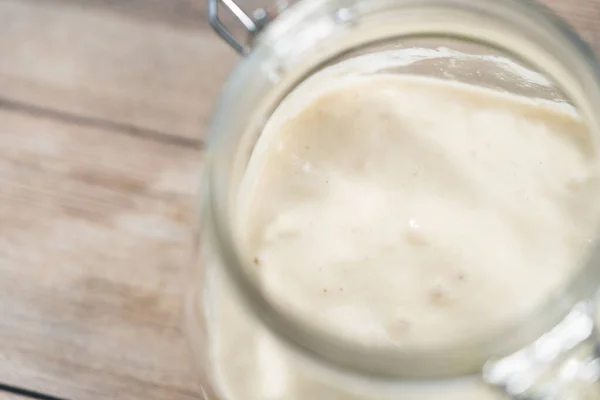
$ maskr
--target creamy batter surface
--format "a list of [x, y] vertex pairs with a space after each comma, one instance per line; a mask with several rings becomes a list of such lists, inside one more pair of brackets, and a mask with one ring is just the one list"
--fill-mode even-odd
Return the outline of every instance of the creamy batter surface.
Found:
[[[375, 74], [333, 79], [326, 85], [293, 93], [275, 112], [254, 150], [242, 187], [240, 216], [249, 260], [257, 270], [267, 292], [278, 303], [339, 336], [368, 345], [430, 348], [475, 336], [526, 316], [564, 286], [580, 265], [594, 234], [599, 192], [595, 157], [586, 141], [587, 129], [570, 105], [515, 96], [467, 85], [411, 76]], [[269, 334], [259, 329], [235, 300], [230, 287], [221, 284], [215, 320], [218, 343], [212, 355], [223, 390], [229, 400], [370, 400], [388, 397], [333, 388], [299, 371]], [[457, 393], [456, 399], [489, 399], [493, 394], [473, 389]], [[452, 399], [451, 391], [443, 394], [413, 398]]]

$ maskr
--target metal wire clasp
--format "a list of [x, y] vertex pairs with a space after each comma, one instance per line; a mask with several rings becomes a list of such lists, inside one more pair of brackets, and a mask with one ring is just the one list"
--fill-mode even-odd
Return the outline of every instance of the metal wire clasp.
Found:
[[[289, 5], [289, 1], [279, 1], [274, 9], [261, 8], [254, 11], [252, 16], [248, 15], [234, 0], [208, 0], [209, 19], [211, 25], [218, 35], [224, 40], [237, 52], [242, 55], [246, 55], [251, 49], [252, 38], [274, 18]], [[241, 42], [234, 37], [231, 32], [219, 17], [219, 5], [221, 4], [226, 7], [241, 23], [247, 31], [248, 37], [247, 43]]]

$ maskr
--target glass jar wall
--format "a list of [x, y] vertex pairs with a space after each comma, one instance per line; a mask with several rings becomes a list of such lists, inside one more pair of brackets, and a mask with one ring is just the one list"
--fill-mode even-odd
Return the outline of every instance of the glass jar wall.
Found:
[[[343, 335], [314, 324], [309, 315], [270, 295], [265, 289], [255, 257], [245, 251], [239, 213], [248, 199], [240, 189], [256, 144], [272, 116], [289, 99], [338, 77], [388, 74], [425, 78], [463, 84], [564, 106], [585, 123], [586, 145], [596, 155], [599, 135], [597, 111], [600, 103], [600, 86], [596, 61], [587, 47], [567, 28], [536, 5], [517, 1], [488, 1], [450, 0], [433, 1], [387, 0], [304, 0], [287, 10], [258, 35], [247, 58], [242, 61], [223, 90], [210, 130], [202, 197], [202, 227], [198, 236], [198, 256], [193, 268], [187, 315], [189, 335], [208, 400], [284, 400], [325, 399], [338, 400], [429, 399], [495, 399], [504, 396], [483, 380], [482, 371], [489, 360], [506, 357], [540, 338], [595, 292], [599, 280], [594, 243], [590, 245], [587, 259], [543, 303], [520, 318], [484, 327], [472, 335], [423, 348], [406, 349], [395, 345], [372, 346], [349, 339]], [[516, 390], [500, 378], [492, 382], [514, 394], [548, 393], [536, 376]], [[591, 338], [591, 331], [575, 337], [583, 344]], [[555, 358], [542, 360], [552, 366], [560, 351]]]

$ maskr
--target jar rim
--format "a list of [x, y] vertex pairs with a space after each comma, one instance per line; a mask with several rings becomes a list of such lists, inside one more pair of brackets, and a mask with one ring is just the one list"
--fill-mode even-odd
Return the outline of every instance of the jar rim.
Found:
[[[446, 0], [303, 0], [285, 12], [261, 33], [251, 54], [242, 61], [224, 88], [216, 113], [209, 130], [210, 146], [218, 145], [240, 102], [239, 92], [249, 93], [248, 85], [260, 70], [264, 72], [266, 58], [284, 59], [298, 49], [289, 49], [287, 38], [295, 35], [304, 21], [330, 21], [331, 16], [341, 9], [352, 10], [351, 17], [357, 19], [387, 11], [421, 13], [423, 17], [434, 11], [437, 15], [459, 13], [496, 18], [501, 27], [513, 29], [512, 41], [498, 33], [486, 35], [484, 31], [471, 29], [456, 23], [437, 26], [423, 24], [415, 34], [452, 35], [503, 49], [534, 65], [554, 79], [581, 110], [591, 130], [596, 149], [600, 140], [600, 118], [593, 114], [594, 106], [600, 105], [600, 69], [591, 49], [565, 24], [536, 3], [513, 0], [492, 1]], [[388, 379], [412, 380], [453, 378], [479, 372], [489, 358], [507, 355], [536, 340], [565, 317], [575, 304], [591, 296], [600, 281], [600, 250], [597, 245], [588, 264], [571, 282], [565, 292], [545, 304], [529, 319], [477, 342], [424, 352], [393, 352], [362, 348], [353, 344], [340, 342], [340, 338], [319, 330], [280, 310], [262, 293], [257, 282], [246, 270], [239, 254], [228, 216], [230, 183], [218, 151], [211, 151], [207, 158], [205, 202], [208, 228], [215, 238], [215, 244], [225, 269], [254, 314], [279, 337], [313, 359], [324, 361], [329, 365], [364, 376]], [[412, 33], [405, 26], [395, 38], [406, 38]], [[529, 45], [507, 48], [515, 44], [515, 38], [520, 38]], [[533, 59], [530, 49], [537, 49], [540, 59]], [[316, 35], [310, 45], [315, 46], [319, 39]], [[332, 31], [323, 30], [322, 35], [331, 35]], [[344, 49], [334, 49], [337, 54]]]

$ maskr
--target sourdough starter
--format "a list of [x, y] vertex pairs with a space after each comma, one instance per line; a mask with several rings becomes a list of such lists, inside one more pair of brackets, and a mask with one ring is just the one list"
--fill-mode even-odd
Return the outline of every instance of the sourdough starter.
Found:
[[[469, 339], [525, 317], [563, 287], [578, 268], [593, 236], [598, 190], [594, 157], [586, 141], [587, 129], [570, 105], [515, 96], [474, 86], [411, 76], [375, 74], [333, 78], [326, 84], [292, 93], [270, 119], [253, 153], [242, 185], [240, 217], [248, 260], [258, 272], [267, 293], [275, 302], [338, 336], [364, 345], [428, 349]], [[339, 388], [305, 369], [241, 307], [228, 282], [215, 287], [214, 335], [218, 339], [211, 355], [220, 389], [227, 400], [270, 400], [491, 399], [494, 395], [476, 384], [426, 394], [407, 391], [392, 395], [368, 393], [354, 388]]]

